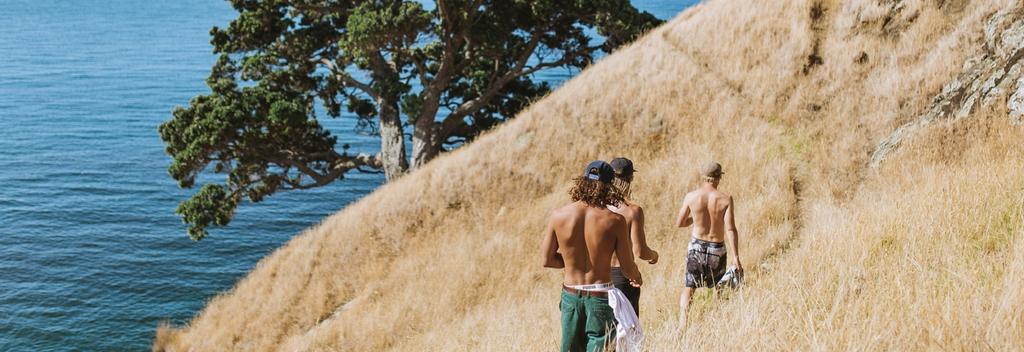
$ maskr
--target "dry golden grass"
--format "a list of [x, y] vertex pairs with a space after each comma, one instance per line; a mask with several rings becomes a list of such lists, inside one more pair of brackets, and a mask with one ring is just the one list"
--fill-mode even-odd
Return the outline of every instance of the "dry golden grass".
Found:
[[[738, 348], [748, 350], [1005, 350], [1024, 345], [1024, 256], [1022, 127], [1011, 126], [1001, 107], [984, 108], [965, 119], [932, 124], [874, 170], [865, 166], [875, 143], [925, 110], [933, 96], [959, 74], [965, 60], [980, 50], [983, 24], [997, 10], [1020, 6], [1013, 1], [773, 1], [717, 1], [704, 2], [591, 68], [502, 127], [327, 218], [261, 261], [234, 289], [213, 299], [187, 327], [158, 329], [154, 349], [176, 351], [265, 350], [556, 351], [559, 338], [557, 304], [560, 274], [539, 267], [538, 241], [549, 210], [568, 201], [565, 191], [569, 180], [587, 160], [627, 155], [637, 163], [634, 199], [646, 207], [648, 238], [663, 258], [658, 265], [640, 264], [645, 277], [641, 306], [650, 351]], [[690, 311], [690, 325], [680, 333], [675, 326], [688, 233], [670, 225], [683, 193], [697, 184], [696, 167], [711, 158], [721, 161], [727, 173], [721, 187], [737, 199], [742, 258], [748, 270], [747, 286], [720, 299], [699, 291]]]

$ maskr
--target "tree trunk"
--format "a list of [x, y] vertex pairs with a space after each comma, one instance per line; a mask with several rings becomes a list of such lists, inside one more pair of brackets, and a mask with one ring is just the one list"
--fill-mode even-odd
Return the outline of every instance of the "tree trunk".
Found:
[[448, 85], [449, 75], [442, 71], [435, 79], [430, 86], [427, 92], [422, 109], [416, 119], [415, 124], [412, 141], [413, 145], [412, 152], [412, 168], [415, 169], [421, 167], [435, 157], [436, 157], [440, 150], [440, 138], [445, 138], [445, 136], [439, 136], [440, 132], [437, 127], [436, 116], [439, 109], [441, 92], [440, 84]]
[[439, 138], [435, 129], [436, 124], [433, 120], [433, 115], [429, 116], [421, 116], [416, 123], [415, 129], [413, 133], [412, 144], [413, 142], [412, 157], [412, 168], [415, 169], [421, 167], [439, 154], [438, 145], [434, 139]]
[[407, 171], [409, 167], [404, 144], [404, 136], [400, 116], [397, 107], [394, 102], [387, 101], [386, 99], [378, 99], [378, 104], [380, 108], [380, 128], [381, 146], [380, 157], [387, 181], [392, 181], [403, 175]]

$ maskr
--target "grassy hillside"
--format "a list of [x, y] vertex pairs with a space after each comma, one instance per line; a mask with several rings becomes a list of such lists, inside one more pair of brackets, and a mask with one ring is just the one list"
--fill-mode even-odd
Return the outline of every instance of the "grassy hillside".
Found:
[[[646, 280], [640, 305], [651, 351], [695, 350], [710, 347], [777, 350], [1007, 349], [1024, 344], [1024, 156], [1020, 142], [1024, 135], [1014, 103], [1024, 98], [1019, 61], [1024, 55], [1024, 9], [1012, 0], [716, 1], [700, 4], [631, 45], [591, 67], [509, 123], [329, 217], [261, 261], [234, 289], [212, 300], [188, 326], [158, 330], [155, 350], [544, 351], [557, 349], [559, 272], [540, 268], [539, 239], [549, 210], [567, 201], [567, 182], [587, 160], [627, 155], [638, 164], [633, 198], [646, 207], [648, 237], [663, 259], [656, 265], [639, 264]], [[741, 256], [748, 270], [746, 287], [717, 300], [705, 292], [696, 296], [687, 330], [675, 330], [688, 233], [670, 226], [684, 191], [697, 185], [697, 166], [714, 157], [727, 171], [721, 187], [736, 197]]]

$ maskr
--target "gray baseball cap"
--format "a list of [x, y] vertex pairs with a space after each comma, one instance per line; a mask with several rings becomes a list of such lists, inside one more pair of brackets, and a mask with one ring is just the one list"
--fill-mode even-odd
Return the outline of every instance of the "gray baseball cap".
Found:
[[722, 166], [718, 162], [714, 161], [710, 161], [703, 166], [700, 171], [700, 175], [704, 177], [719, 178], [725, 173], [722, 170]]

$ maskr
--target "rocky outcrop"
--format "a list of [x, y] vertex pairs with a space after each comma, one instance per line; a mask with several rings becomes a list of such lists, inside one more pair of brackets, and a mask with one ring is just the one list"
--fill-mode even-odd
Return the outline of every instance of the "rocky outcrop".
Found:
[[887, 137], [878, 143], [869, 161], [869, 166], [873, 168], [879, 166], [889, 153], [898, 148], [902, 141], [911, 136], [923, 127], [939, 120], [965, 118], [980, 107], [1005, 102], [1012, 123], [1016, 125], [1024, 125], [1024, 80], [1022, 76], [1024, 52], [1024, 16], [1014, 12], [998, 12], [988, 20], [984, 29], [985, 42], [981, 53], [969, 59], [964, 63], [962, 73], [953, 81], [945, 85], [941, 93], [934, 97], [927, 110], [916, 119], [898, 128]]

